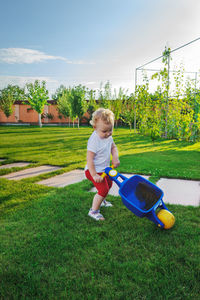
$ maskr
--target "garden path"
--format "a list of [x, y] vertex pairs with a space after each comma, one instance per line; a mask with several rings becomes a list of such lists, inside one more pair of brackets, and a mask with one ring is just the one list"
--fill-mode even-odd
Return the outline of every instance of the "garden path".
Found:
[[1, 177], [6, 178], [10, 180], [20, 180], [24, 178], [32, 177], [37, 176], [41, 174], [50, 172], [55, 171], [61, 168], [57, 166], [44, 165], [42, 166], [29, 168], [27, 169], [15, 172], [6, 175], [0, 176]]
[[[0, 169], [10, 168], [15, 167], [24, 167], [30, 165], [30, 163], [26, 162], [17, 162], [15, 163], [14, 163], [3, 165], [0, 166]], [[2, 161], [1, 159], [0, 161]]]
[[[161, 188], [165, 194], [163, 199], [165, 203], [186, 205], [199, 206], [200, 204], [200, 181], [189, 180], [175, 179], [162, 178], [157, 182], [157, 186]], [[72, 171], [43, 180], [37, 183], [43, 185], [55, 187], [64, 187], [71, 184], [75, 183], [80, 182], [85, 179], [84, 170], [77, 169]], [[61, 168], [57, 166], [44, 165], [39, 167], [31, 168], [1, 176], [10, 180], [19, 180], [23, 178], [32, 177], [37, 176], [41, 174], [54, 171]], [[118, 186], [114, 183], [109, 193], [114, 196], [118, 196]], [[129, 178], [135, 174], [129, 174], [121, 173]], [[95, 187], [89, 191], [92, 192], [96, 192]], [[141, 175], [147, 179], [150, 177], [148, 176]], [[6, 167], [6, 165], [3, 166]]]

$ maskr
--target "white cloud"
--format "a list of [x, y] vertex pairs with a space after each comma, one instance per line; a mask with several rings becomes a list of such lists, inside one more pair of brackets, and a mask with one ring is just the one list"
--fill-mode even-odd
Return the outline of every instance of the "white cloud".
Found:
[[41, 62], [49, 60], [61, 60], [68, 64], [95, 64], [92, 62], [86, 62], [81, 60], [77, 61], [72, 61], [64, 57], [58, 56], [53, 56], [37, 50], [22, 48], [4, 48], [0, 49], [0, 63], [17, 64], [29, 64]]
[[55, 92], [56, 89], [59, 85], [59, 81], [49, 77], [44, 77], [40, 76], [36, 77], [15, 76], [4, 76], [0, 75], [0, 89], [2, 89], [6, 87], [6, 86], [10, 84], [13, 85], [17, 85], [21, 87], [23, 87], [28, 83], [33, 83], [35, 80], [44, 81], [46, 82], [46, 85], [50, 95]]
[[34, 82], [35, 80], [44, 81], [51, 83], [58, 83], [58, 81], [49, 77], [41, 77], [43, 76], [34, 77], [16, 76], [6, 76], [0, 75], [0, 88], [2, 88], [9, 84], [18, 84], [16, 85], [22, 86], [27, 83]]

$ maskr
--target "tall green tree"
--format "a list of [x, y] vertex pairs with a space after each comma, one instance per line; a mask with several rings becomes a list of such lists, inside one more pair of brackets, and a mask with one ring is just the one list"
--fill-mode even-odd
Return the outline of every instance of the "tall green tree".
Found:
[[80, 85], [79, 85], [72, 88], [69, 96], [69, 100], [71, 105], [71, 115], [73, 120], [76, 120], [74, 119], [78, 118], [78, 129], [79, 127], [80, 119], [87, 110], [88, 106], [88, 104], [86, 100], [86, 89], [84, 86]]
[[132, 125], [134, 121], [135, 115], [135, 106], [136, 100], [134, 95], [133, 94], [129, 97], [127, 97], [127, 98], [123, 103], [122, 110], [120, 114], [120, 119], [125, 123], [129, 125], [130, 129], [131, 132], [132, 128]]
[[169, 101], [170, 81], [170, 76], [169, 78], [170, 71], [171, 51], [171, 49], [166, 47], [165, 46], [165, 50], [163, 52], [162, 62], [164, 65], [163, 69], [161, 71], [154, 74], [153, 73], [152, 79], [157, 78], [158, 78], [158, 80], [162, 82], [161, 87], [161, 89], [162, 91], [160, 100], [162, 104], [163, 110], [162, 108], [163, 118], [165, 122], [165, 138], [167, 138], [168, 132], [168, 121], [169, 105]]
[[[71, 92], [71, 88], [67, 88], [65, 89], [64, 89], [61, 95], [59, 95], [57, 102], [57, 108], [58, 112], [66, 118], [69, 117], [71, 118], [72, 116], [72, 111], [70, 99]], [[70, 120], [69, 122], [69, 127], [70, 125]]]
[[87, 110], [90, 116], [90, 119], [94, 111], [96, 111], [98, 109], [99, 105], [96, 99], [96, 90], [92, 90], [91, 88], [91, 90], [87, 89], [87, 96], [88, 102], [88, 106]]
[[52, 95], [52, 99], [57, 101], [58, 99], [62, 97], [63, 93], [68, 89], [63, 85], [61, 84], [56, 90], [54, 94]]
[[44, 110], [44, 106], [49, 104], [48, 103], [47, 100], [49, 99], [48, 92], [48, 91], [46, 88], [46, 82], [44, 81], [40, 82], [39, 80], [35, 80], [35, 82], [33, 83], [28, 83], [26, 86], [28, 92], [27, 93], [27, 100], [32, 108], [38, 113], [38, 122], [40, 127], [42, 127], [41, 116]]
[[100, 107], [109, 108], [110, 110], [111, 100], [113, 100], [111, 85], [109, 81], [107, 81], [103, 87], [103, 83], [100, 84], [99, 94], [98, 99], [99, 105]]
[[125, 91], [121, 86], [117, 94], [116, 88], [114, 91], [113, 100], [110, 101], [110, 107], [113, 112], [115, 116], [115, 123], [117, 127], [118, 123], [118, 122], [120, 118], [120, 114], [122, 113], [123, 108], [123, 104], [128, 98], [127, 94], [127, 90]]
[[0, 109], [3, 111], [7, 118], [13, 113], [13, 105], [16, 100], [21, 101], [25, 100], [25, 93], [24, 89], [16, 85], [8, 85], [7, 87], [1, 90], [0, 91]]

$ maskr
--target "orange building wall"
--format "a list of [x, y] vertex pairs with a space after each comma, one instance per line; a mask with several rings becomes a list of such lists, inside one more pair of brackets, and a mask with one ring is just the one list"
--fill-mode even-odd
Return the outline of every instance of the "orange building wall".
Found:
[[25, 123], [38, 123], [38, 114], [35, 110], [31, 109], [31, 106], [29, 105], [23, 105], [23, 104], [19, 106], [19, 121]]
[[13, 104], [13, 112], [11, 116], [7, 118], [3, 111], [0, 110], [0, 122], [3, 123], [8, 123], [6, 122], [10, 123], [14, 123], [16, 122], [15, 113], [15, 107]]
[[68, 123], [69, 121], [69, 119], [68, 118], [64, 118], [62, 115], [62, 119], [59, 118], [59, 114], [57, 109], [57, 105], [49, 105], [48, 108], [48, 114], [49, 114], [53, 115], [53, 119], [51, 121], [50, 118], [48, 123]]
[[[31, 109], [32, 110], [27, 110], [27, 109], [32, 107], [28, 105], [19, 104], [21, 105], [13, 105], [13, 112], [11, 116], [7, 118], [4, 113], [4, 112], [0, 110], [0, 123], [37, 123], [38, 121], [38, 113]], [[16, 106], [18, 106], [18, 113], [16, 116], [16, 112], [15, 109], [17, 109]]]
[[[31, 105], [21, 104], [15, 104], [17, 105], [13, 105], [13, 111], [12, 115], [8, 118], [5, 116], [4, 112], [0, 110], [0, 123], [30, 123], [30, 124], [34, 123], [38, 123], [38, 114], [35, 110], [31, 109]], [[70, 118], [64, 118], [63, 115], [61, 119], [59, 118], [59, 114], [57, 110], [57, 105], [55, 104], [50, 104], [52, 105], [48, 105], [45, 109], [45, 112], [47, 112], [53, 116], [53, 119], [44, 118], [42, 119], [42, 123], [48, 124], [50, 123], [54, 124], [53, 123], [57, 124], [61, 123], [65, 124], [66, 122], [68, 125], [69, 121], [72, 123], [72, 119], [71, 121]], [[82, 123], [88, 123], [86, 122], [88, 121], [83, 118]], [[89, 118], [89, 114], [86, 113], [83, 115]], [[75, 124], [79, 121], [75, 120]]]

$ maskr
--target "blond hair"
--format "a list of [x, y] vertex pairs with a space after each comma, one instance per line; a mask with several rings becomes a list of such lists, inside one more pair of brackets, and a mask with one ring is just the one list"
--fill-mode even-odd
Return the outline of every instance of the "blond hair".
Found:
[[96, 110], [92, 115], [92, 120], [90, 122], [91, 125], [94, 126], [95, 126], [98, 120], [102, 120], [104, 122], [108, 124], [112, 124], [113, 127], [114, 125], [114, 115], [112, 111], [108, 109], [102, 108], [100, 108]]

